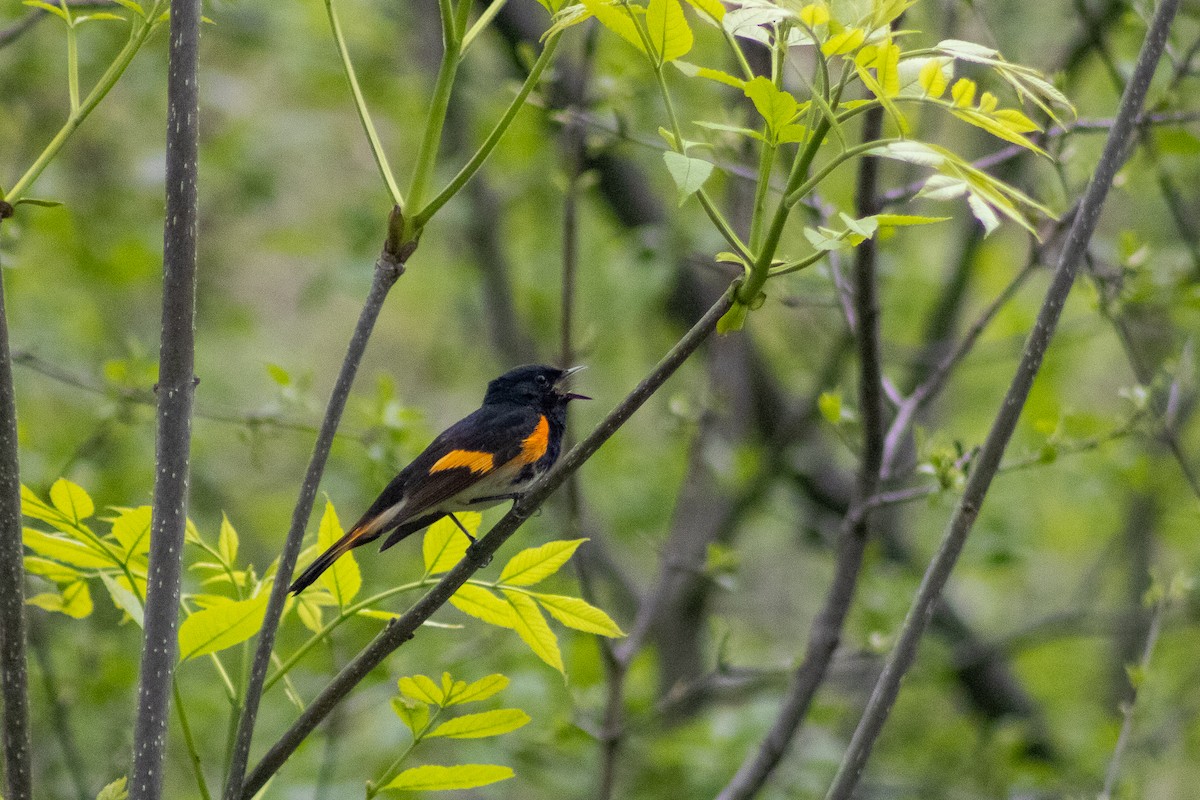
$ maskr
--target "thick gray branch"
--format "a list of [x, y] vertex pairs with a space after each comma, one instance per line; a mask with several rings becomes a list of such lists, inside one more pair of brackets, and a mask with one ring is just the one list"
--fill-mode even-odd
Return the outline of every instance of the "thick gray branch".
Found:
[[131, 800], [157, 800], [161, 795], [173, 677], [177, 656], [177, 633], [183, 551], [188, 502], [192, 409], [195, 386], [194, 365], [194, 335], [197, 229], [198, 87], [197, 80], [200, 19], [200, 0], [176, 0], [171, 4], [166, 155], [166, 216], [164, 230], [164, 266], [156, 445], [156, 469], [140, 679], [129, 790]]

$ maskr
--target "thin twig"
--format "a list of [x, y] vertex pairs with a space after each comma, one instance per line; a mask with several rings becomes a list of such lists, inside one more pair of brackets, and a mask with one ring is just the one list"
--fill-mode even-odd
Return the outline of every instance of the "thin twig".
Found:
[[1113, 754], [1107, 767], [1104, 783], [1098, 800], [1110, 800], [1115, 790], [1122, 760], [1128, 747], [1132, 732], [1135, 708], [1141, 685], [1149, 669], [1151, 659], [1161, 631], [1168, 602], [1162, 599], [1156, 606], [1150, 621], [1138, 666], [1138, 679], [1130, 679], [1130, 697], [1121, 707], [1122, 723]]
[[[401, 245], [391, 232], [376, 262], [373, 281], [340, 369], [302, 484], [269, 598], [250, 673], [236, 740], [224, 791], [224, 800], [235, 800], [242, 795], [242, 785], [261, 696], [287, 594], [287, 588], [296, 564], [324, 468], [359, 366], [377, 319], [390, 289], [404, 272], [407, 260], [416, 247], [415, 242]], [[394, 207], [388, 232], [397, 231], [400, 208]]]
[[534, 484], [499, 522], [470, 548], [465, 557], [422, 598], [400, 617], [389, 621], [383, 631], [344, 667], [264, 756], [247, 777], [240, 795], [241, 800], [250, 800], [333, 708], [344, 699], [363, 678], [389, 655], [413, 636], [418, 627], [443, 605], [468, 578], [488, 563], [499, 548], [542, 504], [559, 486], [587, 460], [644, 404], [715, 329], [717, 321], [732, 306], [732, 285], [705, 315], [682, 337], [640, 384], [623, 399], [586, 438], [568, 452], [550, 472]]
[[29, 626], [29, 643], [40, 673], [46, 703], [50, 710], [50, 722], [54, 728], [63, 754], [63, 762], [74, 786], [77, 797], [81, 800], [90, 800], [96, 795], [89, 788], [82, 758], [75, 737], [70, 717], [70, 710], [57, 676], [51, 653], [42, 630], [44, 622], [34, 619]]
[[187, 519], [192, 411], [196, 380], [194, 370], [198, 199], [197, 188], [199, 96], [197, 74], [201, 17], [200, 0], [177, 0], [171, 4], [166, 149], [166, 208], [164, 228], [164, 265], [154, 492], [139, 689], [129, 790], [131, 800], [157, 800], [161, 797], [169, 715], [178, 644], [177, 635], [185, 523]]
[[826, 800], [849, 800], [898, 693], [901, 681], [913, 661], [933, 608], [955, 564], [980, 509], [1050, 343], [1078, 267], [1094, 231], [1108, 191], [1117, 172], [1150, 83], [1165, 46], [1170, 25], [1178, 8], [1178, 0], [1162, 0], [1155, 14], [1094, 176], [1086, 189], [1059, 260], [1055, 276], [1049, 288], [1016, 373], [972, 471], [942, 543], [929, 566], [893, 649], [827, 794]]
[[[2, 275], [0, 275], [0, 681], [3, 704], [3, 740], [5, 760], [6, 797], [16, 800], [32, 800], [31, 737], [28, 700], [25, 620], [24, 567], [22, 537], [18, 438], [12, 366]], [[0, 200], [0, 221], [11, 215], [12, 207]]]

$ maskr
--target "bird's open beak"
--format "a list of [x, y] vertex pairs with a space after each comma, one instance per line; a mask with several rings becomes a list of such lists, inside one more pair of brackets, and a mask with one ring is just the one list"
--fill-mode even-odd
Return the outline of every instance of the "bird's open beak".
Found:
[[[556, 383], [556, 389], [562, 389], [573, 375], [585, 369], [587, 365], [579, 365], [565, 370]], [[566, 392], [560, 391], [559, 394], [566, 399], [590, 400], [592, 398], [588, 396], [573, 392]]]

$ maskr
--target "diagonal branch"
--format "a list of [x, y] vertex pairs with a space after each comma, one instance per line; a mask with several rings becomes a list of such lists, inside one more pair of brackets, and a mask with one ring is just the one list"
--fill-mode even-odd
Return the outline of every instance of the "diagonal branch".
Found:
[[384, 302], [390, 290], [405, 270], [406, 262], [416, 247], [416, 242], [401, 244], [393, 232], [400, 230], [401, 211], [397, 205], [393, 210], [389, 226], [389, 235], [375, 266], [373, 282], [351, 339], [329, 402], [300, 491], [273, 584], [249, 677], [224, 792], [225, 800], [235, 800], [240, 796], [260, 700], [287, 594], [287, 588], [294, 570], [328, 456], [360, 363]]
[[892, 653], [878, 681], [825, 800], [847, 800], [853, 792], [898, 693], [901, 680], [913, 662], [932, 611], [969, 534], [1010, 439], [1055, 330], [1076, 273], [1098, 221], [1106, 195], [1117, 172], [1165, 45], [1169, 29], [1178, 8], [1178, 0], [1162, 0], [1154, 15], [1133, 74], [1121, 101], [1116, 122], [1107, 140], [1098, 165], [1079, 205], [1052, 281], [1015, 374], [948, 527], [942, 543], [927, 570]]
[[333, 708], [345, 698], [361, 680], [393, 652], [411, 638], [419, 626], [441, 607], [467, 579], [489, 562], [495, 553], [556, 489], [603, 445], [663, 384], [715, 329], [718, 320], [732, 305], [736, 284], [731, 286], [697, 323], [687, 332], [653, 369], [597, 426], [591, 433], [562, 458], [555, 468], [533, 485], [501, 520], [469, 549], [465, 557], [422, 598], [400, 617], [389, 621], [383, 631], [343, 668], [267, 753], [246, 779], [240, 795], [241, 800], [250, 800]]
[[171, 4], [166, 147], [166, 208], [164, 230], [164, 264], [154, 492], [138, 702], [129, 785], [131, 800], [157, 800], [161, 796], [168, 723], [177, 653], [177, 631], [185, 524], [187, 518], [192, 412], [195, 384], [194, 367], [198, 200], [197, 189], [199, 93], [197, 81], [201, 0], [179, 0]]

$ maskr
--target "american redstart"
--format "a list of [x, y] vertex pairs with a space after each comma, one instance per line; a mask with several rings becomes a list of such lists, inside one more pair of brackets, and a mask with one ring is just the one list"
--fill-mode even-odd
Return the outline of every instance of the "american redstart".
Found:
[[454, 515], [456, 511], [484, 509], [515, 498], [554, 464], [560, 453], [566, 423], [567, 405], [573, 399], [590, 399], [565, 389], [565, 381], [583, 367], [564, 369], [541, 365], [527, 365], [511, 370], [488, 384], [482, 407], [444, 431], [388, 484], [382, 493], [348, 532], [315, 560], [288, 588], [294, 594], [309, 586], [344, 553], [390, 532], [381, 547], [382, 551], [447, 515], [474, 541]]

